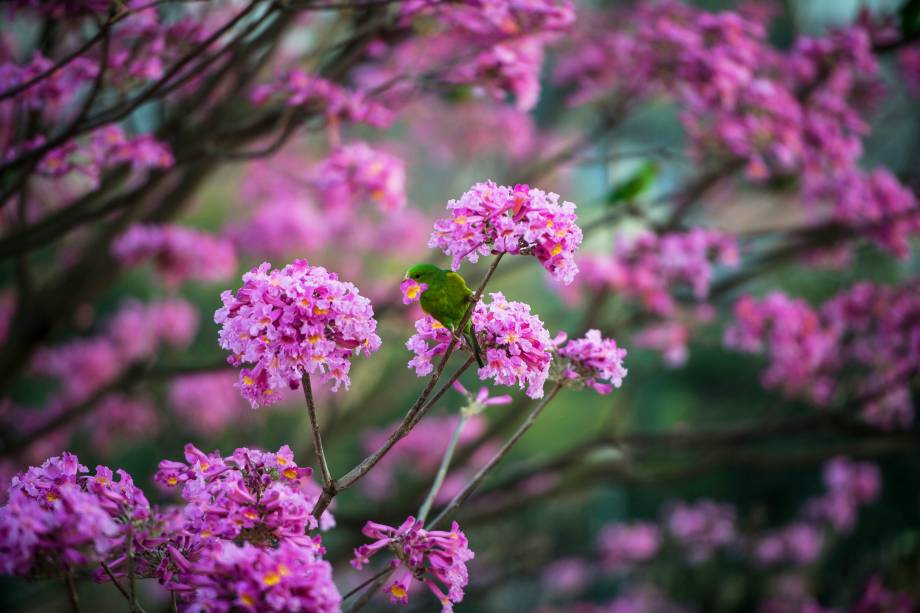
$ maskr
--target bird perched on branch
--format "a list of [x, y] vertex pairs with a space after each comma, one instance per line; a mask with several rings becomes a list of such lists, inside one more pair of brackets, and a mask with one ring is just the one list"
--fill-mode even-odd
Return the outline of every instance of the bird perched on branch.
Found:
[[467, 341], [479, 366], [484, 367], [484, 362], [477, 338], [472, 328], [472, 317], [467, 322], [462, 332], [457, 330], [471, 304], [473, 293], [462, 276], [455, 272], [439, 268], [430, 264], [418, 264], [409, 269], [405, 276], [427, 286], [419, 297], [422, 310], [453, 332], [461, 334]]

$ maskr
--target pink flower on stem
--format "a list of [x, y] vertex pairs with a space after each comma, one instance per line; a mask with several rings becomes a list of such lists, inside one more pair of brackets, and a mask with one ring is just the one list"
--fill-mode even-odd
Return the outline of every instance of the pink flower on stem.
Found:
[[469, 403], [463, 410], [470, 415], [474, 415], [480, 413], [490, 406], [496, 406], [509, 404], [513, 401], [510, 395], [490, 396], [489, 388], [483, 387], [474, 395], [463, 386], [458, 380], [453, 383], [453, 389], [465, 396]]
[[616, 572], [630, 570], [633, 566], [651, 559], [658, 553], [661, 545], [661, 537], [659, 529], [656, 525], [650, 522], [636, 522], [631, 524], [615, 524], [604, 528], [598, 537], [598, 545], [604, 565], [610, 570]]
[[341, 385], [349, 386], [350, 358], [363, 353], [369, 355], [379, 349], [381, 342], [376, 332], [377, 323], [369, 300], [361, 295], [353, 284], [341, 281], [324, 268], [310, 266], [305, 260], [298, 260], [280, 270], [273, 270], [268, 262], [243, 275], [243, 285], [235, 295], [228, 290], [221, 294], [223, 305], [215, 314], [215, 322], [221, 325], [219, 341], [221, 347], [232, 352], [227, 361], [233, 366], [254, 365], [241, 370], [239, 386], [243, 396], [255, 407], [276, 403], [283, 389], [299, 389], [303, 375], [309, 374], [322, 382], [333, 381], [332, 391], [337, 391]]
[[407, 278], [401, 282], [400, 289], [402, 296], [403, 304], [408, 305], [420, 301], [421, 295], [429, 287], [424, 283], [420, 283], [416, 280]]
[[315, 170], [313, 182], [320, 195], [321, 200], [330, 208], [343, 207], [354, 208], [363, 201], [373, 201], [383, 213], [390, 213], [402, 209], [406, 203], [406, 185], [405, 166], [402, 160], [386, 152], [374, 149], [363, 141], [337, 147]]
[[452, 268], [457, 271], [463, 258], [475, 263], [479, 257], [495, 253], [534, 255], [553, 278], [568, 286], [579, 271], [574, 259], [574, 252], [582, 242], [582, 231], [576, 224], [575, 204], [568, 202], [559, 203], [559, 196], [526, 185], [500, 186], [490, 181], [476, 184], [458, 200], [449, 201], [447, 207], [452, 216], [436, 221], [428, 245], [452, 256]]
[[[517, 385], [523, 389], [526, 385], [528, 397], [539, 398], [543, 396], [543, 385], [548, 377], [553, 348], [552, 341], [538, 316], [531, 313], [529, 305], [519, 302], [507, 301], [501, 292], [490, 294], [491, 302], [479, 301], [472, 315], [472, 326], [486, 357], [486, 365], [477, 371], [481, 380], [490, 379], [501, 385]], [[432, 371], [432, 358], [445, 352], [451, 340], [451, 332], [427, 315], [415, 323], [417, 333], [406, 342], [406, 347], [417, 355], [409, 362], [409, 368], [414, 368], [418, 376], [424, 376]]]
[[591, 329], [583, 338], [571, 340], [562, 345], [565, 341], [565, 334], [561, 333], [554, 342], [558, 345], [557, 354], [563, 361], [557, 366], [562, 369], [560, 376], [563, 381], [574, 382], [585, 385], [602, 394], [609, 394], [614, 387], [619, 388], [628, 371], [623, 365], [623, 361], [627, 354], [627, 350], [619, 347], [614, 339], [602, 338], [599, 330]]
[[385, 588], [392, 602], [406, 604], [410, 585], [413, 579], [424, 583], [440, 601], [444, 613], [453, 612], [453, 604], [462, 601], [468, 580], [466, 563], [474, 557], [474, 553], [469, 549], [467, 540], [457, 523], [453, 522], [450, 531], [425, 530], [421, 522], [410, 516], [399, 528], [368, 521], [362, 531], [364, 535], [376, 540], [368, 545], [362, 545], [355, 549], [351, 565], [359, 570], [378, 552], [387, 549], [393, 552], [399, 560], [392, 563], [398, 567], [393, 577]]

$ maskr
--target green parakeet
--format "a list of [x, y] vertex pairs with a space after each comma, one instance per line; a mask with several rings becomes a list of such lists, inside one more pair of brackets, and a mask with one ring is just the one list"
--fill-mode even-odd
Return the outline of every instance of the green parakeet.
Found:
[[[441, 269], [431, 264], [418, 264], [409, 269], [405, 276], [427, 286], [420, 296], [421, 309], [455, 333], [469, 306], [473, 293], [462, 276], [450, 270]], [[468, 321], [462, 333], [472, 349], [475, 358], [480, 367], [484, 366], [482, 355], [476, 336], [472, 330], [471, 321]]]

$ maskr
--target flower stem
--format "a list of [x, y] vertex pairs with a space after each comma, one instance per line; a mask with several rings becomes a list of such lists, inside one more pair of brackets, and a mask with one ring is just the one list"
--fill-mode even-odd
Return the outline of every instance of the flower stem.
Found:
[[431, 530], [456, 510], [478, 487], [485, 478], [501, 461], [522, 436], [530, 429], [540, 414], [555, 397], [562, 388], [562, 383], [557, 383], [549, 393], [542, 399], [516, 431], [502, 447], [489, 461], [484, 467], [480, 469], [477, 473], [426, 528]]
[[305, 373], [302, 378], [302, 382], [312, 433], [315, 453], [323, 481], [324, 491], [332, 491], [334, 488], [334, 482], [326, 459], [321, 437], [320, 430], [316, 415], [315, 406], [309, 373]]
[[74, 613], [80, 613], [79, 599], [72, 571], [68, 570], [64, 576], [64, 580], [71, 610]]
[[427, 518], [436, 497], [442, 486], [447, 473], [454, 452], [467, 419], [466, 413], [461, 411], [458, 423], [453, 433], [437, 472], [434, 481], [430, 490], [418, 513], [418, 519], [423, 525]]

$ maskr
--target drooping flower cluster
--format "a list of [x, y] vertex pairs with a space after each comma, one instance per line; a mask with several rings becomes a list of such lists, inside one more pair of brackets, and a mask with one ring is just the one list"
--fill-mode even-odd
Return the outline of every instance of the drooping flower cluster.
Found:
[[410, 585], [414, 579], [424, 583], [440, 601], [444, 613], [453, 612], [453, 604], [462, 601], [468, 578], [466, 563], [475, 556], [468, 546], [468, 541], [456, 522], [452, 524], [450, 531], [425, 530], [421, 522], [410, 516], [398, 528], [368, 521], [362, 531], [364, 535], [375, 540], [372, 544], [356, 547], [351, 565], [359, 570], [378, 552], [389, 548], [397, 557], [399, 568], [384, 588], [394, 603], [407, 604]]
[[299, 388], [302, 376], [311, 375], [323, 382], [332, 381], [334, 392], [342, 385], [349, 386], [350, 358], [363, 353], [369, 355], [379, 349], [381, 341], [376, 332], [377, 323], [369, 300], [361, 296], [354, 284], [340, 280], [324, 268], [310, 266], [305, 260], [298, 260], [280, 270], [272, 269], [268, 262], [243, 275], [243, 285], [235, 295], [228, 290], [221, 294], [223, 305], [215, 314], [215, 322], [221, 325], [219, 336], [220, 346], [232, 352], [227, 361], [233, 366], [254, 365], [241, 370], [239, 389], [254, 407], [268, 405], [278, 401], [281, 390]]
[[601, 394], [608, 394], [615, 388], [619, 388], [628, 371], [623, 365], [623, 361], [627, 354], [627, 350], [619, 347], [614, 339], [602, 338], [599, 330], [591, 329], [583, 338], [566, 341], [565, 332], [558, 335], [554, 342], [558, 347], [557, 354], [561, 360], [554, 365], [560, 369], [560, 381], [573, 382], [590, 387]]
[[677, 305], [672, 292], [688, 286], [697, 302], [707, 299], [717, 265], [734, 268], [739, 262], [738, 246], [734, 238], [726, 233], [702, 228], [696, 228], [684, 233], [671, 232], [660, 235], [647, 231], [632, 237], [619, 237], [612, 257], [591, 256], [581, 263], [585, 282], [590, 287], [609, 290], [639, 302], [652, 313], [665, 317], [673, 315]]
[[[185, 448], [185, 462], [162, 460], [155, 478], [157, 482], [168, 488], [179, 487], [186, 504], [184, 511], [186, 532], [206, 538], [246, 541], [258, 546], [274, 546], [281, 542], [288, 542], [306, 548], [313, 548], [313, 539], [307, 534], [318, 526], [317, 520], [310, 514], [319, 493], [311, 479], [312, 469], [298, 467], [288, 446], [283, 446], [275, 453], [241, 448], [223, 459], [218, 453], [206, 454], [189, 444]], [[321, 519], [323, 528], [334, 526], [334, 519], [327, 511]]]
[[604, 566], [609, 570], [616, 572], [626, 571], [638, 564], [649, 560], [657, 554], [661, 545], [661, 536], [658, 526], [650, 522], [637, 522], [630, 524], [614, 524], [603, 529], [598, 537], [598, 545]]
[[364, 201], [372, 201], [385, 213], [402, 209], [406, 203], [406, 185], [405, 165], [401, 159], [384, 151], [373, 148], [364, 142], [356, 142], [338, 147], [322, 162], [315, 168], [313, 182], [320, 195], [320, 199], [330, 208], [342, 207], [353, 208]]
[[803, 301], [791, 299], [780, 293], [772, 293], [759, 302], [748, 295], [739, 299], [734, 308], [735, 321], [726, 331], [725, 340], [726, 346], [742, 351], [768, 354], [771, 363], [763, 376], [764, 386], [777, 387], [790, 394], [804, 393], [820, 404], [827, 404], [839, 389], [845, 389], [856, 395], [865, 421], [886, 429], [910, 426], [914, 418], [909, 388], [918, 367], [918, 354], [915, 348], [920, 318], [920, 304], [913, 284], [897, 287], [876, 286], [870, 283], [861, 283], [827, 301], [820, 310], [813, 309]]
[[332, 566], [321, 557], [323, 550], [318, 544], [314, 547], [305, 547], [283, 542], [275, 549], [260, 548], [248, 543], [239, 544], [228, 541], [220, 541], [209, 545], [199, 553], [196, 561], [185, 564], [178, 574], [178, 580], [186, 583], [182, 598], [189, 610], [222, 613], [236, 610], [257, 611], [306, 611], [320, 613], [334, 613], [340, 611], [341, 597], [332, 580]]
[[[508, 301], [501, 292], [490, 294], [491, 302], [480, 301], [476, 306], [471, 318], [473, 330], [483, 351], [486, 364], [477, 371], [481, 380], [490, 379], [501, 385], [518, 385], [522, 390], [526, 385], [528, 397], [539, 398], [543, 396], [543, 385], [548, 377], [553, 347], [552, 340], [539, 317], [531, 313], [529, 305], [520, 302]], [[418, 376], [425, 376], [432, 371], [432, 359], [445, 352], [451, 341], [451, 332], [428, 315], [415, 323], [416, 333], [406, 342], [406, 347], [417, 355], [408, 363]]]
[[112, 252], [124, 266], [135, 266], [146, 261], [152, 261], [158, 273], [167, 285], [176, 286], [186, 280], [216, 281], [228, 278], [236, 272], [236, 255], [233, 245], [229, 240], [178, 225], [134, 225], [113, 243]]
[[559, 196], [525, 185], [501, 186], [490, 181], [476, 184], [458, 200], [449, 200], [447, 208], [452, 217], [436, 220], [428, 246], [440, 249], [452, 257], [452, 269], [457, 270], [464, 259], [475, 262], [482, 256], [497, 253], [534, 255], [553, 278], [567, 285], [573, 281], [578, 271], [573, 254], [582, 241], [582, 231], [576, 224], [575, 204], [568, 202], [559, 203]]

